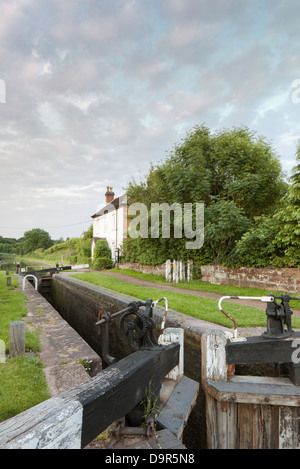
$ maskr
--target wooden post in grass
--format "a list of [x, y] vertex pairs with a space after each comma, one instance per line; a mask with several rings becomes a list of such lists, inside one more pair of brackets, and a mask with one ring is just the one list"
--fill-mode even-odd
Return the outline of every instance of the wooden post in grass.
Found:
[[10, 357], [15, 357], [19, 355], [24, 355], [25, 353], [25, 322], [21, 321], [10, 322]]
[[7, 286], [11, 286], [11, 277], [6, 277], [6, 284]]

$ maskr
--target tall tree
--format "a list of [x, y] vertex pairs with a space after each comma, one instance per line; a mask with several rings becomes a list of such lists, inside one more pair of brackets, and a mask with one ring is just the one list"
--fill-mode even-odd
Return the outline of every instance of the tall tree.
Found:
[[[151, 169], [142, 183], [133, 182], [128, 186], [127, 193], [129, 202], [143, 202], [149, 209], [151, 203], [194, 203], [205, 202], [205, 234], [204, 245], [200, 252], [190, 252], [189, 257], [208, 259], [212, 262], [227, 259], [236, 243], [249, 228], [255, 217], [273, 212], [278, 202], [286, 192], [287, 185], [284, 181], [284, 176], [278, 155], [274, 151], [270, 143], [244, 126], [212, 133], [204, 124], [191, 130], [183, 140], [172, 149], [164, 161]], [[154, 247], [160, 245], [166, 257], [175, 251], [182, 258], [186, 257], [183, 251], [185, 244], [174, 238], [168, 242], [162, 239], [152, 240], [149, 235], [149, 241], [136, 242], [135, 258], [139, 248], [143, 245], [143, 260], [148, 250], [150, 257], [155, 251]], [[134, 253], [134, 240], [127, 252]]]
[[285, 264], [295, 267], [300, 266], [300, 140], [297, 145], [296, 159], [298, 163], [293, 169], [288, 194], [283, 199], [281, 209], [277, 211], [274, 217], [277, 223], [277, 234], [275, 238], [275, 244], [284, 250], [285, 254]]
[[157, 168], [156, 172], [151, 173], [154, 188], [160, 185], [160, 192], [163, 197], [167, 197], [181, 203], [203, 201], [209, 205], [216, 199], [232, 200], [240, 208], [244, 210], [247, 217], [252, 218], [270, 210], [283, 195], [286, 189], [281, 166], [279, 159], [272, 147], [264, 138], [244, 127], [233, 128], [232, 130], [223, 130], [212, 134], [206, 126], [202, 125], [194, 128], [180, 144], [176, 145], [165, 162]]
[[40, 248], [46, 249], [52, 246], [53, 242], [49, 234], [49, 233], [44, 230], [37, 228], [24, 232], [23, 251], [23, 253], [26, 254]]

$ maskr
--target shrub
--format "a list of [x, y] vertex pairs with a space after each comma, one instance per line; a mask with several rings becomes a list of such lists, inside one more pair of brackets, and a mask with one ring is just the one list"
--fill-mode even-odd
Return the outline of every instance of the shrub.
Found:
[[104, 240], [98, 240], [95, 246], [94, 253], [94, 259], [93, 268], [96, 270], [104, 270], [112, 268], [113, 264], [111, 255], [111, 251], [106, 241]]
[[93, 269], [96, 270], [104, 270], [109, 269], [113, 267], [113, 264], [111, 259], [106, 257], [99, 257], [97, 258], [96, 258], [93, 264]]
[[96, 259], [102, 257], [111, 259], [111, 251], [106, 241], [104, 240], [98, 240], [96, 243], [94, 250], [94, 258]]

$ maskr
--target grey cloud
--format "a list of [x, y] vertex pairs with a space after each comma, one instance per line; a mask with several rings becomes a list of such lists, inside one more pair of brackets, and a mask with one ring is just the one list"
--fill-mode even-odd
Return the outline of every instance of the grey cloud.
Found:
[[[287, 161], [292, 161], [293, 145], [300, 130], [298, 123], [299, 108], [288, 99], [292, 79], [298, 78], [297, 44], [295, 40], [299, 7], [295, 1], [265, 2], [265, 9], [260, 1], [182, 0], [121, 0], [111, 2], [95, 0], [65, 2], [60, 0], [19, 0], [15, 2], [2, 1], [0, 12], [4, 20], [0, 26], [1, 79], [5, 80], [7, 87], [7, 104], [0, 104], [0, 187], [1, 213], [6, 225], [43, 226], [70, 224], [88, 218], [103, 199], [106, 185], [112, 185], [118, 195], [133, 177], [139, 178], [147, 173], [151, 162], [156, 163], [195, 125], [206, 122], [212, 129], [242, 124], [252, 126], [271, 139]], [[287, 101], [275, 100], [287, 91]], [[71, 229], [59, 232], [59, 236], [71, 235]]]

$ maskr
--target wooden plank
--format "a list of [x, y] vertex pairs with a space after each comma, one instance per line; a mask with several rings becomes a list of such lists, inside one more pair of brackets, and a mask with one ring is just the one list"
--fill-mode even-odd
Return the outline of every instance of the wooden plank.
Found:
[[239, 442], [238, 431], [239, 430], [238, 423], [238, 405], [234, 402], [226, 402], [227, 406], [227, 425], [226, 448], [229, 449], [237, 449], [239, 448], [238, 444]]
[[157, 421], [161, 426], [170, 430], [178, 439], [182, 438], [183, 431], [191, 411], [195, 404], [198, 395], [199, 387], [199, 383], [185, 376], [182, 376], [162, 410], [157, 417]]
[[227, 449], [228, 447], [229, 432], [232, 430], [234, 431], [234, 427], [231, 427], [229, 422], [231, 421], [230, 415], [231, 417], [232, 413], [227, 411], [229, 411], [227, 402], [220, 402], [216, 401], [215, 406], [216, 417], [217, 433], [217, 449]]
[[207, 449], [222, 449], [222, 439], [220, 442], [219, 436], [217, 420], [217, 402], [210, 394], [206, 393], [205, 399], [206, 405], [206, 422], [207, 444]]
[[237, 413], [234, 430], [236, 433], [236, 439], [231, 446], [228, 446], [228, 449], [278, 449], [278, 406], [249, 404], [245, 403], [238, 403], [236, 404]]
[[279, 411], [280, 407], [272, 405], [260, 405], [261, 419], [261, 423], [260, 428], [262, 428], [264, 432], [263, 433], [263, 437], [264, 444], [263, 449], [278, 449], [279, 431]]
[[291, 384], [289, 385], [252, 383], [242, 382], [238, 383], [233, 381], [221, 382], [208, 381], [207, 386], [207, 392], [217, 400], [220, 401], [224, 401], [246, 403], [261, 404], [295, 406], [299, 407], [300, 392], [300, 388]]
[[81, 445], [82, 411], [83, 411], [81, 404], [77, 401], [67, 401], [59, 397], [54, 397], [26, 411], [19, 415], [0, 424], [0, 449], [58, 449], [62, 448], [73, 449], [79, 449]]
[[[0, 448], [41, 448], [48, 447], [62, 449], [84, 447], [117, 419], [121, 418], [143, 399], [148, 392], [149, 384], [152, 380], [161, 380], [173, 368], [179, 363], [179, 345], [175, 344], [155, 350], [149, 350], [139, 351], [110, 366], [93, 378], [16, 416], [0, 424]], [[74, 443], [70, 441], [69, 434], [74, 436]]]
[[239, 428], [238, 431], [239, 435], [239, 449], [252, 449], [252, 421], [251, 410], [249, 404], [245, 403], [246, 404], [238, 404], [238, 419], [237, 423]]

